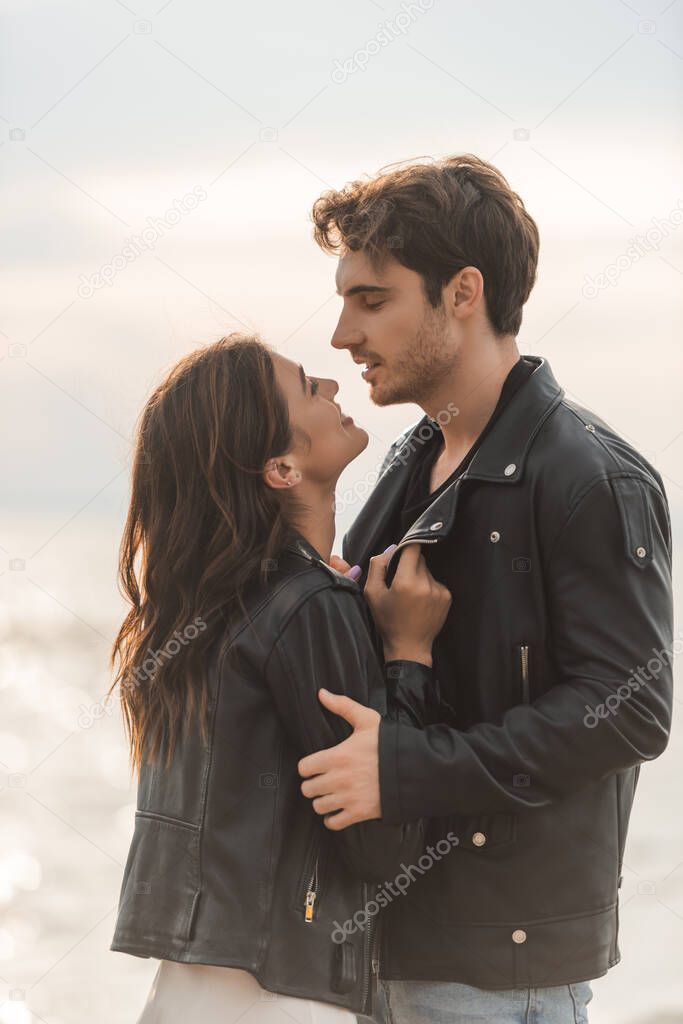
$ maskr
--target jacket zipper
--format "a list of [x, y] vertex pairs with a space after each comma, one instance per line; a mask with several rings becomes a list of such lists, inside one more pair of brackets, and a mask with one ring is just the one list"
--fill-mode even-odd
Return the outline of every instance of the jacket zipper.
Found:
[[[364, 936], [363, 951], [363, 980], [361, 996], [361, 1004], [364, 1009], [368, 1009], [367, 1002], [368, 1004], [371, 971], [379, 973], [379, 962], [375, 955], [376, 951], [375, 937], [378, 933], [378, 929], [376, 925], [376, 918], [373, 917]], [[366, 905], [369, 901], [368, 897], [370, 889], [368, 883], [363, 883], [365, 901]]]
[[433, 537], [421, 537], [417, 535], [404, 542], [399, 543], [396, 550], [400, 550], [407, 546], [416, 543], [422, 544], [433, 543], [438, 543], [441, 538]]
[[310, 923], [313, 920], [318, 887], [318, 865], [319, 857], [316, 856], [312, 872], [308, 883], [304, 906], [304, 918], [306, 923]]
[[528, 644], [521, 644], [519, 647], [521, 673], [522, 695], [522, 702], [526, 704], [530, 702], [529, 664], [529, 648]]

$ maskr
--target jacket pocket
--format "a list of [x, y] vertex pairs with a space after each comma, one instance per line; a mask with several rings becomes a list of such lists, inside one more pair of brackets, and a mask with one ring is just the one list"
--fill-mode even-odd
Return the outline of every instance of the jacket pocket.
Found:
[[189, 940], [200, 891], [200, 866], [199, 861], [200, 827], [137, 812], [134, 833], [125, 868], [119, 903], [114, 942], [124, 940], [130, 944], [144, 945], [148, 942], [162, 942], [170, 947]]
[[353, 991], [358, 982], [358, 972], [356, 960], [356, 952], [352, 943], [345, 941], [335, 946], [332, 955], [331, 980], [330, 985], [332, 991], [343, 994]]

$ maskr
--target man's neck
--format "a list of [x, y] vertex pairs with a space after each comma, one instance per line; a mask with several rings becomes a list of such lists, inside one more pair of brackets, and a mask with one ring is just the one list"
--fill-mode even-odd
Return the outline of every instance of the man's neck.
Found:
[[513, 366], [518, 362], [520, 355], [515, 339], [511, 338], [492, 345], [483, 344], [478, 349], [473, 346], [472, 354], [467, 350], [462, 353], [451, 374], [446, 377], [438, 389], [421, 408], [441, 425], [444, 447], [439, 458], [443, 471], [450, 465], [455, 468], [476, 441], [493, 413], [498, 402], [505, 380]]

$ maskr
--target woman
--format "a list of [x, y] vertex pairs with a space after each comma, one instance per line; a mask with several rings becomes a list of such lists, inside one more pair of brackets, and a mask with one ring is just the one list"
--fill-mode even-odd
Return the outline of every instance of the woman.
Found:
[[300, 792], [299, 758], [348, 736], [349, 725], [323, 708], [316, 695], [321, 684], [418, 727], [434, 718], [438, 700], [431, 674], [431, 643], [446, 617], [451, 595], [431, 578], [417, 548], [407, 549], [390, 592], [382, 580], [387, 554], [373, 560], [365, 593], [376, 608], [384, 665], [373, 642], [372, 626], [358, 584], [328, 566], [334, 534], [334, 490], [341, 471], [366, 447], [368, 436], [335, 404], [336, 382], [306, 378], [302, 367], [274, 353], [256, 339], [235, 334], [184, 358], [147, 402], [138, 432], [130, 508], [121, 550], [120, 578], [131, 607], [114, 645], [114, 660], [134, 769], [140, 774], [135, 829], [123, 881], [112, 949], [162, 960], [139, 1024], [187, 1020], [272, 1023], [292, 1019], [313, 1024], [353, 1024], [353, 1011], [371, 1013], [374, 987], [372, 960], [377, 912], [373, 886], [396, 874], [403, 859], [420, 855], [424, 838], [422, 821], [392, 827], [373, 821], [338, 831], [328, 830]]

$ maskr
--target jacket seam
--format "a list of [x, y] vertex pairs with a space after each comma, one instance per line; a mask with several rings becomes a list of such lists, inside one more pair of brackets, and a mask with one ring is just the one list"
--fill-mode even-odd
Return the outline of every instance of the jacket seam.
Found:
[[[264, 675], [266, 671], [275, 648], [280, 644], [280, 649], [284, 654], [285, 648], [280, 643], [287, 628], [292, 620], [301, 610], [305, 604], [319, 593], [325, 591], [334, 589], [335, 585], [333, 580], [324, 579], [316, 588], [303, 594], [280, 625], [280, 629], [275, 637], [270, 651], [264, 663]], [[357, 602], [360, 595], [360, 591], [355, 592], [345, 588], [343, 588], [338, 592], [349, 594]], [[290, 667], [288, 660], [288, 670]]]
[[196, 832], [200, 830], [201, 826], [199, 824], [190, 822], [173, 816], [158, 812], [150, 811], [142, 809], [137, 809], [135, 813], [135, 817], [142, 817], [167, 823], [179, 826]]
[[[552, 544], [547, 564], [549, 569], [555, 556], [558, 545], [563, 534], [582, 504], [592, 491], [601, 483], [610, 484], [611, 480], [624, 478], [637, 480], [646, 485], [657, 494], [661, 494], [660, 490], [643, 474], [633, 471], [622, 470], [609, 473], [604, 471], [588, 480], [570, 505], [568, 513]], [[612, 492], [613, 501], [614, 496]]]
[[271, 835], [270, 854], [268, 866], [268, 878], [269, 882], [267, 915], [264, 915], [268, 923], [267, 932], [264, 931], [262, 939], [257, 946], [256, 965], [259, 972], [265, 968], [272, 937], [272, 925], [274, 909], [273, 895], [275, 887], [275, 881], [273, 869], [274, 853], [274, 841], [278, 818], [278, 802], [280, 795], [279, 779], [281, 775], [282, 759], [282, 742], [278, 746], [278, 754], [277, 763], [278, 781], [277, 790], [274, 802]]
[[[219, 677], [222, 675], [224, 665], [232, 645], [253, 622], [269, 605], [291, 582], [305, 575], [311, 571], [311, 567], [307, 566], [295, 574], [284, 579], [278, 587], [264, 597], [251, 614], [251, 616], [234, 631], [223, 644], [218, 666]], [[308, 595], [304, 595], [301, 600], [305, 600]], [[333, 585], [325, 581], [326, 586]]]
[[[221, 652], [218, 665], [216, 689], [212, 713], [208, 757], [202, 780], [201, 795], [201, 811], [197, 859], [199, 886], [194, 898], [188, 923], [188, 937], [184, 945], [184, 949], [188, 950], [191, 944], [190, 930], [197, 910], [199, 897], [203, 890], [203, 849], [204, 829], [208, 799], [208, 793], [214, 765], [215, 735], [217, 716], [223, 680], [224, 667], [229, 652], [236, 640], [248, 626], [248, 621], [241, 624], [240, 628], [230, 635]], [[283, 581], [282, 586], [277, 588], [272, 594], [266, 596], [257, 609], [253, 617], [259, 614], [290, 580], [308, 571], [307, 567], [300, 573]]]
[[[596, 432], [593, 436], [615, 464], [621, 469], [623, 469], [624, 465], [622, 461], [618, 459], [616, 454], [603, 440]], [[564, 401], [562, 403], [569, 413], [585, 427], [586, 427], [586, 421], [572, 408], [570, 404]]]
[[457, 921], [453, 923], [455, 927], [506, 929], [511, 927], [532, 926], [560, 923], [598, 916], [615, 910], [618, 905], [618, 900], [599, 908], [585, 911], [575, 914], [529, 919], [515, 919], [507, 921], [497, 921], [493, 922], [481, 921]]

